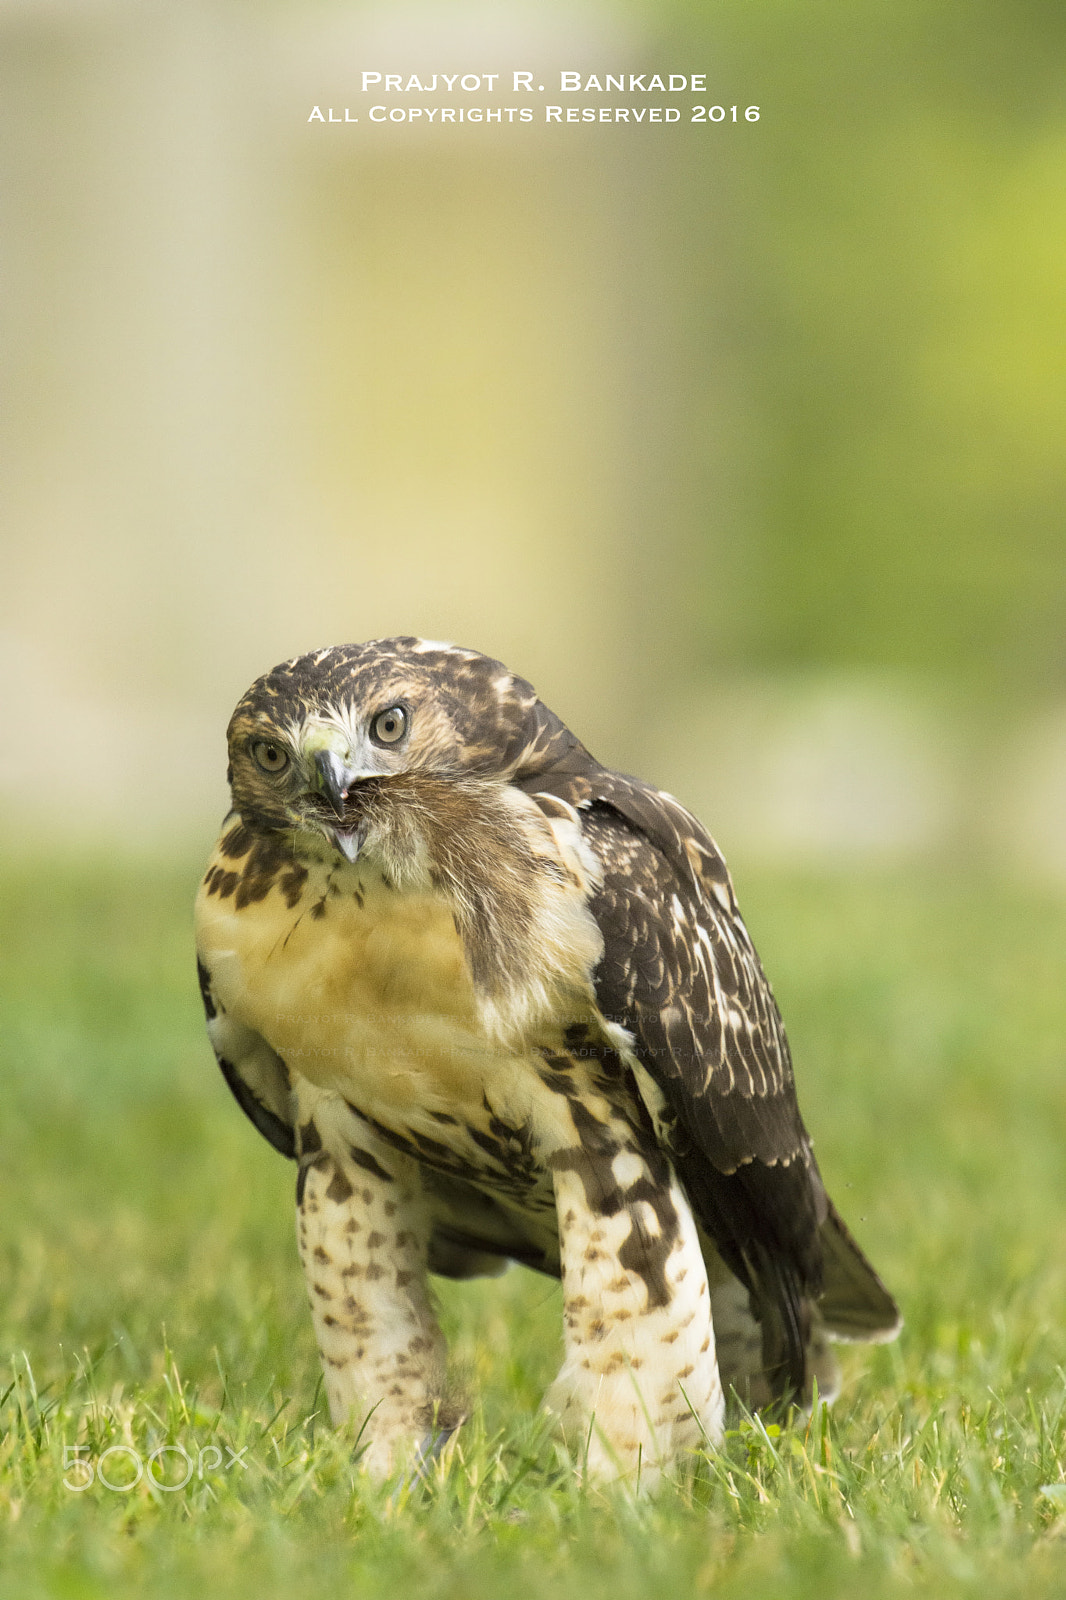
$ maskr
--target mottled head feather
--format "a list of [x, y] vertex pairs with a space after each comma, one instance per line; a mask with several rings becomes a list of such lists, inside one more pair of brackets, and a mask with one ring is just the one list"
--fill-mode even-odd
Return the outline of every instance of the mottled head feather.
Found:
[[286, 661], [256, 680], [238, 704], [230, 725], [230, 735], [270, 724], [279, 727], [302, 720], [328, 706], [358, 706], [370, 714], [395, 702], [432, 703], [441, 716], [439, 735], [422, 755], [422, 764], [441, 775], [464, 774], [522, 781], [526, 773], [595, 764], [583, 746], [538, 698], [534, 688], [499, 661], [475, 651], [408, 636], [324, 648]]

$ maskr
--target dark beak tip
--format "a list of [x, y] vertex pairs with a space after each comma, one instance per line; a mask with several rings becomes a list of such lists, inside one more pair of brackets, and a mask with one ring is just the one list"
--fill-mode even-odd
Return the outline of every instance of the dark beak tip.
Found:
[[320, 791], [328, 800], [337, 818], [343, 820], [348, 790], [341, 786], [343, 769], [333, 751], [323, 750], [315, 753], [314, 761], [319, 777]]

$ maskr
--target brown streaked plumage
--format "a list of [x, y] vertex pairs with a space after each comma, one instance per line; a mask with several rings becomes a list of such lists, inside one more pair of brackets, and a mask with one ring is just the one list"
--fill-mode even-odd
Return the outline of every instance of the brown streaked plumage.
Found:
[[599, 765], [523, 680], [477, 652], [401, 638], [323, 650], [282, 664], [256, 682], [238, 705], [228, 729], [233, 803], [197, 899], [199, 973], [210, 1035], [229, 1087], [262, 1134], [298, 1163], [299, 1240], [333, 1417], [366, 1424], [367, 1465], [383, 1474], [457, 1422], [444, 1399], [444, 1348], [426, 1285], [427, 1270], [459, 1277], [500, 1271], [510, 1258], [563, 1278], [566, 1359], [547, 1400], [596, 1473], [642, 1469], [646, 1478], [722, 1431], [724, 1392], [732, 1387], [753, 1404], [832, 1391], [836, 1372], [826, 1338], [885, 1339], [899, 1328], [898, 1310], [829, 1202], [798, 1110], [786, 1036], [719, 852], [700, 824], [669, 795]]

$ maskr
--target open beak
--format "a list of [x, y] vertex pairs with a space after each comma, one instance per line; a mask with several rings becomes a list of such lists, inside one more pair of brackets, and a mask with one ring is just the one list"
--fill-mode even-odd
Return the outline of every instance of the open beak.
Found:
[[365, 829], [359, 824], [345, 826], [347, 801], [350, 789], [363, 774], [348, 768], [331, 749], [316, 751], [313, 758], [318, 777], [316, 788], [329, 802], [341, 826], [331, 828], [332, 837], [337, 847], [349, 862], [355, 863], [365, 840]]

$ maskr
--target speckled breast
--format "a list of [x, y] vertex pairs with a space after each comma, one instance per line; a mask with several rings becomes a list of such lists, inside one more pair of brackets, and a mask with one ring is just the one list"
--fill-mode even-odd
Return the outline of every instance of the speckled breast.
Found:
[[486, 1096], [512, 1120], [530, 1118], [528, 1056], [514, 1055], [489, 1038], [479, 1024], [476, 998], [463, 947], [449, 906], [434, 891], [398, 893], [372, 865], [310, 862], [278, 872], [252, 896], [240, 891], [248, 872], [233, 871], [224, 857], [210, 867], [197, 900], [197, 942], [219, 1000], [226, 1011], [262, 1036], [295, 1074], [342, 1095], [355, 1109], [395, 1130], [438, 1128], [443, 1115], [474, 1124], [484, 1119]]

